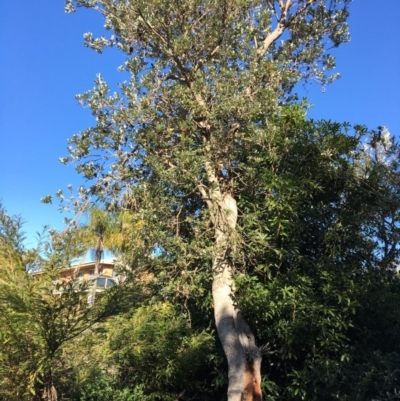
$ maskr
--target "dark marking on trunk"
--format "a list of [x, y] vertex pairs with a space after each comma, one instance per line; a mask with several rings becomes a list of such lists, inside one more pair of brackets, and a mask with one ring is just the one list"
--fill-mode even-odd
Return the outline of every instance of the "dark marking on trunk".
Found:
[[242, 398], [242, 401], [262, 401], [262, 393], [259, 380], [258, 381], [254, 372], [254, 360], [251, 358], [246, 359], [245, 372], [245, 385]]

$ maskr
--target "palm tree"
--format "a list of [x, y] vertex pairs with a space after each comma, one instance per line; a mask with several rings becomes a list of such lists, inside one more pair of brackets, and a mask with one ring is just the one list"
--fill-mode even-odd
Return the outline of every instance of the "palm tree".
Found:
[[121, 245], [121, 239], [122, 231], [121, 224], [117, 216], [98, 208], [91, 208], [89, 211], [89, 223], [79, 229], [79, 236], [83, 245], [94, 257], [95, 262], [94, 277], [97, 278], [99, 274], [100, 264], [105, 250], [108, 250], [116, 254]]
[[89, 219], [88, 224], [83, 226], [78, 229], [78, 236], [82, 244], [94, 257], [95, 264], [93, 286], [89, 299], [89, 304], [94, 304], [96, 293], [96, 285], [100, 270], [101, 261], [105, 250], [111, 251], [114, 254], [118, 253], [118, 249], [120, 248], [122, 231], [121, 223], [116, 215], [105, 211], [101, 208], [94, 208], [89, 209]]

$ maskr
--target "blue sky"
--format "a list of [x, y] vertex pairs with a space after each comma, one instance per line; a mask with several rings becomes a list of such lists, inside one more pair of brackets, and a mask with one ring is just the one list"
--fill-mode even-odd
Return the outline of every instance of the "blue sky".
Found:
[[[62, 0], [22, 0], [17, 1], [1, 1], [0, 8], [0, 198], [9, 214], [19, 214], [26, 220], [27, 244], [33, 244], [35, 232], [40, 231], [43, 225], [48, 224], [56, 228], [62, 228], [63, 215], [57, 210], [57, 204], [45, 205], [40, 203], [40, 198], [59, 189], [65, 189], [68, 184], [79, 185], [83, 183], [72, 167], [60, 165], [58, 158], [67, 155], [67, 138], [93, 124], [93, 119], [89, 110], [82, 108], [73, 97], [93, 87], [94, 78], [99, 71], [112, 86], [126, 78], [115, 70], [124, 60], [123, 55], [114, 50], [108, 50], [102, 56], [84, 47], [82, 35], [86, 32], [100, 33], [103, 19], [91, 10], [79, 10], [74, 14], [64, 14]], [[361, 123], [373, 128], [379, 125], [386, 125], [392, 134], [400, 137], [400, 0], [355, 0], [351, 7], [350, 25], [352, 41], [335, 51], [337, 59], [337, 69], [342, 75], [341, 79], [328, 87], [325, 94], [318, 85], [307, 86], [305, 94], [314, 106], [309, 114], [314, 118], [325, 118], [340, 122]]]

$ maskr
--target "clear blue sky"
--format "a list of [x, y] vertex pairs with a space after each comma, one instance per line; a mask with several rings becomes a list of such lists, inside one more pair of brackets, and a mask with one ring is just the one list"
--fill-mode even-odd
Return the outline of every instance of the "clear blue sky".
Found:
[[[2, 0], [0, 6], [0, 197], [9, 214], [19, 214], [25, 218], [28, 243], [32, 243], [36, 231], [46, 224], [62, 229], [62, 216], [55, 205], [44, 205], [40, 203], [40, 198], [70, 184], [79, 185], [82, 181], [71, 166], [67, 167], [60, 164], [57, 157], [67, 156], [67, 138], [93, 124], [91, 112], [78, 105], [73, 96], [91, 88], [96, 74], [100, 72], [111, 85], [126, 78], [115, 70], [123, 61], [123, 55], [113, 50], [100, 55], [84, 47], [82, 36], [85, 32], [99, 33], [102, 29], [102, 18], [92, 11], [83, 9], [72, 15], [63, 13], [63, 0], [28, 0], [10, 1]], [[400, 137], [400, 0], [355, 0], [351, 8], [350, 24], [352, 41], [336, 51], [337, 69], [342, 75], [341, 79], [327, 88], [327, 92], [323, 95], [317, 85], [307, 87], [307, 96], [315, 106], [310, 112], [311, 117], [365, 124], [372, 128], [381, 125], [386, 125], [393, 134]]]

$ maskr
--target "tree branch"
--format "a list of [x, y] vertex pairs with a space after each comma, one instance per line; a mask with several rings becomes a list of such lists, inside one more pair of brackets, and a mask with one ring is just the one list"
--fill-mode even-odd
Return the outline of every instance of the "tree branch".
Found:
[[287, 15], [292, 5], [292, 0], [288, 0], [284, 3], [280, 0], [279, 3], [281, 11], [281, 15], [279, 19], [278, 24], [274, 31], [273, 31], [267, 36], [263, 42], [262, 46], [257, 50], [257, 56], [258, 60], [263, 56], [271, 45], [273, 43], [282, 35], [284, 31], [287, 26]]

